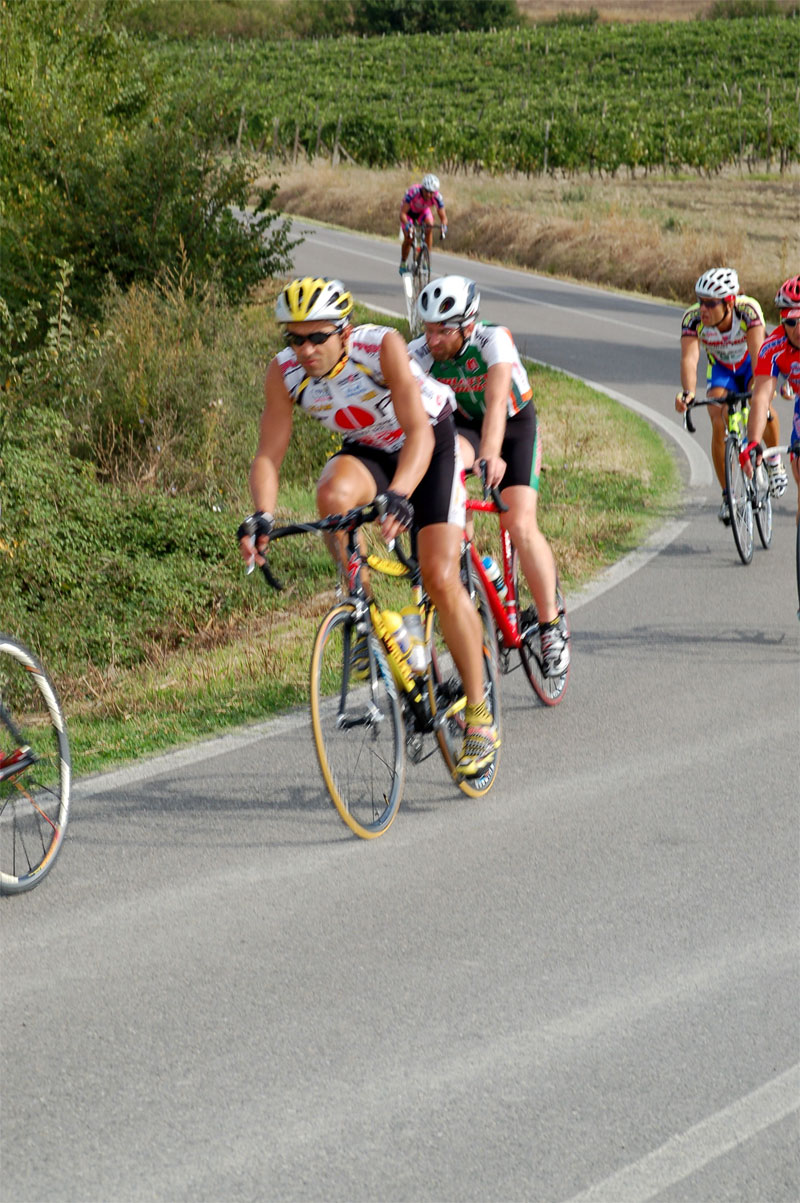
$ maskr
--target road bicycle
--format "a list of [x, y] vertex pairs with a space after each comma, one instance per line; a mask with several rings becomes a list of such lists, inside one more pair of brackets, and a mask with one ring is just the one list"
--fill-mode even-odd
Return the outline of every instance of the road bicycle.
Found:
[[422, 332], [422, 323], [417, 310], [417, 301], [420, 294], [431, 278], [431, 268], [430, 255], [425, 236], [427, 226], [423, 223], [414, 222], [412, 230], [412, 243], [408, 270], [403, 276], [403, 283], [406, 299], [407, 315], [412, 338]]
[[[491, 581], [473, 541], [468, 543], [471, 570], [476, 574], [489, 600], [497, 635], [499, 659], [503, 675], [521, 665], [534, 691], [544, 705], [555, 706], [564, 698], [570, 674], [570, 664], [560, 675], [547, 675], [541, 652], [539, 615], [527, 582], [519, 564], [519, 557], [508, 532], [501, 526], [500, 530], [502, 561], [502, 590]], [[474, 466], [473, 473], [483, 477], [483, 499], [467, 498], [467, 511], [497, 514], [508, 510], [497, 489], [486, 485], [484, 461], [480, 461]], [[570, 636], [568, 617], [564, 598], [557, 583], [556, 598], [559, 616], [568, 640]], [[519, 652], [519, 661], [512, 661], [511, 651]]]
[[[473, 797], [485, 796], [496, 780], [499, 750], [477, 776], [466, 778], [455, 772], [464, 732], [465, 699], [459, 674], [441, 633], [436, 609], [424, 591], [412, 536], [410, 554], [395, 540], [393, 560], [368, 552], [360, 528], [385, 517], [385, 500], [381, 495], [373, 502], [340, 515], [272, 529], [269, 547], [284, 537], [310, 532], [345, 536], [346, 553], [337, 602], [322, 619], [314, 640], [310, 670], [310, 704], [314, 742], [325, 786], [342, 821], [358, 836], [367, 840], [384, 834], [397, 815], [404, 788], [407, 758], [417, 764], [438, 748], [453, 779], [464, 793]], [[365, 566], [384, 576], [408, 577], [424, 643], [424, 667], [415, 673], [364, 577]], [[474, 580], [469, 591], [481, 619], [485, 698], [500, 730], [500, 705], [497, 648], [490, 608], [482, 585]], [[266, 563], [261, 570], [274, 589], [283, 588]], [[430, 752], [426, 751], [427, 736], [436, 738]]]
[[52, 868], [62, 845], [67, 826], [70, 801], [71, 764], [66, 722], [54, 687], [41, 664], [31, 651], [15, 638], [2, 634], [0, 638], [0, 894], [22, 893], [38, 885]]
[[754, 545], [753, 530], [754, 518], [762, 546], [767, 550], [771, 544], [773, 528], [772, 502], [767, 471], [763, 461], [759, 461], [752, 479], [746, 476], [739, 461], [739, 455], [746, 438], [750, 392], [729, 392], [726, 397], [690, 401], [684, 415], [684, 424], [691, 434], [696, 432], [691, 417], [691, 409], [718, 403], [728, 408], [728, 419], [725, 443], [725, 470], [726, 492], [730, 513], [730, 524], [740, 559], [746, 565], [752, 561]]

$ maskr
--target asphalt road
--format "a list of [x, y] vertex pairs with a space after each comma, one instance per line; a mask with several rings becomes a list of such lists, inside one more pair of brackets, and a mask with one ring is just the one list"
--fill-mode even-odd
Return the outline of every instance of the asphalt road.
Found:
[[[671, 406], [678, 374], [678, 310], [515, 271], [434, 256], [435, 269], [468, 270], [481, 282], [485, 317], [509, 324], [526, 354], [597, 382], [644, 411], [671, 438], [686, 480], [686, 509], [644, 549], [571, 604], [574, 666], [567, 698], [555, 711], [539, 709], [519, 672], [504, 679], [505, 739], [497, 786], [478, 802], [456, 793], [436, 757], [410, 770], [401, 814], [385, 838], [365, 844], [350, 837], [323, 795], [304, 713], [76, 786], [72, 821], [60, 862], [40, 889], [2, 904], [1, 1196], [2, 1200], [451, 1200], [787, 1202], [800, 1196], [797, 1132], [800, 1080], [797, 739], [800, 705], [791, 490], [777, 505], [773, 547], [744, 568], [717, 517], [705, 418], [693, 443], [682, 433]], [[297, 270], [340, 274], [361, 299], [394, 311], [401, 307], [397, 245], [324, 229], [297, 251]]]

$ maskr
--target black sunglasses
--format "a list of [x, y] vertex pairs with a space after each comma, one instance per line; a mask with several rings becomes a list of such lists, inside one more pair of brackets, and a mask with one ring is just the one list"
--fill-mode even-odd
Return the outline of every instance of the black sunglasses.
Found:
[[328, 332], [320, 331], [314, 332], [307, 335], [286, 331], [284, 336], [286, 344], [297, 349], [307, 342], [315, 346], [323, 345], [331, 337], [338, 332], [337, 330], [327, 331]]
[[796, 327], [800, 319], [796, 318], [782, 318], [782, 324], [787, 328], [792, 328]]

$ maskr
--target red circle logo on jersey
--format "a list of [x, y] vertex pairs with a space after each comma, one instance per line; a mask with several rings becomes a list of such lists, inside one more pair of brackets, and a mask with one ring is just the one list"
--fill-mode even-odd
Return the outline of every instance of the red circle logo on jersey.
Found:
[[375, 419], [372, 413], [357, 406], [347, 406], [339, 410], [335, 416], [336, 425], [343, 430], [353, 430], [362, 429], [373, 424]]
[[466, 363], [466, 370], [473, 373], [477, 371], [479, 366], [478, 361], [474, 358], [470, 358]]

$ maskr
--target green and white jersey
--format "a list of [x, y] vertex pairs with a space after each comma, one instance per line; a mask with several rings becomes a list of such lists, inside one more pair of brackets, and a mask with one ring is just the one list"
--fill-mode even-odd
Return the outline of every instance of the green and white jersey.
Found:
[[457, 359], [440, 362], [435, 361], [423, 335], [409, 344], [409, 357], [420, 366], [424, 372], [452, 389], [460, 412], [469, 419], [480, 420], [486, 412], [485, 394], [487, 374], [490, 367], [500, 363], [511, 363], [511, 386], [507, 402], [507, 413], [509, 417], [519, 413], [532, 398], [532, 389], [509, 329], [480, 322], [476, 325]]

